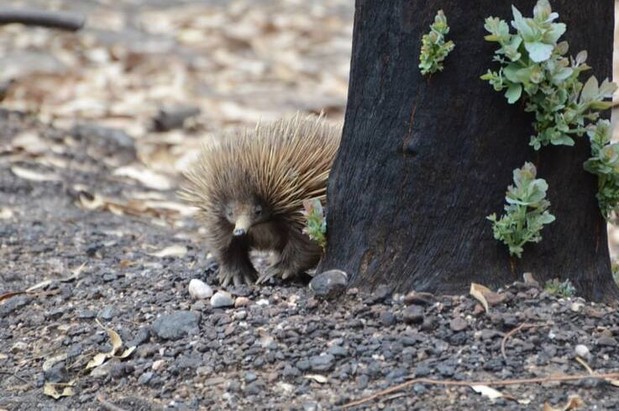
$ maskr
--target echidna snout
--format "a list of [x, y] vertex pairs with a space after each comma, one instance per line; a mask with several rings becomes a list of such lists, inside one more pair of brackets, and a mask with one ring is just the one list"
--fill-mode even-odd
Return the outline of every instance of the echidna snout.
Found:
[[227, 220], [234, 225], [233, 236], [238, 237], [247, 235], [252, 226], [266, 221], [269, 219], [269, 215], [259, 203], [255, 202], [246, 202], [236, 201], [228, 204], [225, 211]]

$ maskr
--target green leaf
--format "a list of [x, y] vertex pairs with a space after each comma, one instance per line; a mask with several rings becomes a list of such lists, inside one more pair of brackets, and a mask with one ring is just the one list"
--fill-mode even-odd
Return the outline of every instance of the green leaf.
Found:
[[534, 17], [540, 21], [545, 21], [550, 15], [552, 11], [551, 8], [550, 3], [546, 0], [539, 0], [535, 6], [533, 11]]
[[556, 146], [557, 145], [574, 146], [575, 142], [572, 138], [566, 135], [561, 135], [561, 136], [554, 138], [551, 140], [551, 144]]
[[587, 81], [584, 86], [581, 92], [580, 99], [581, 102], [587, 102], [592, 100], [596, 98], [599, 92], [598, 82], [595, 76], [591, 76]]
[[563, 23], [556, 23], [552, 24], [551, 28], [543, 34], [542, 38], [543, 42], [552, 44], [556, 44], [559, 39], [566, 31], [566, 25]]
[[505, 94], [509, 104], [514, 104], [521, 97], [522, 91], [522, 86], [519, 84], [515, 84], [509, 86]]
[[540, 42], [525, 42], [525, 48], [529, 53], [529, 57], [532, 61], [537, 62], [542, 62], [548, 60], [551, 56], [554, 46], [551, 44], [547, 44]]
[[538, 222], [542, 224], [549, 224], [555, 221], [556, 219], [557, 218], [553, 215], [547, 212], [545, 212], [538, 218]]
[[585, 63], [587, 59], [588, 55], [587, 51], [585, 50], [581, 50], [576, 56], [574, 60], [577, 66]]

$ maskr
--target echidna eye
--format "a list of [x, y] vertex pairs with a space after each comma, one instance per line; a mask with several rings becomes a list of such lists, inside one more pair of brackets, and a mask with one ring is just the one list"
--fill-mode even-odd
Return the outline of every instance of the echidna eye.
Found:
[[262, 213], [262, 207], [259, 205], [257, 205], [254, 209], [254, 213], [256, 216], [260, 216]]

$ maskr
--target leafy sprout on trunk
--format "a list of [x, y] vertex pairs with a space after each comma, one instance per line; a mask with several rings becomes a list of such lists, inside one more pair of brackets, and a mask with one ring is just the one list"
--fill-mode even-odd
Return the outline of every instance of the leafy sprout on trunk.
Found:
[[552, 223], [556, 218], [547, 210], [551, 203], [545, 198], [548, 185], [544, 179], [536, 179], [536, 169], [533, 164], [526, 162], [522, 168], [513, 170], [514, 185], [509, 186], [506, 195], [506, 204], [504, 208], [505, 214], [499, 218], [493, 213], [486, 218], [493, 222], [493, 233], [495, 239], [501, 241], [508, 246], [510, 254], [521, 258], [524, 245], [529, 242], [538, 243], [542, 238], [540, 233], [544, 225]]
[[439, 10], [436, 15], [434, 22], [430, 27], [430, 32], [423, 35], [420, 56], [419, 68], [422, 75], [426, 75], [435, 73], [444, 69], [444, 61], [448, 54], [454, 49], [455, 45], [452, 41], [446, 41], [445, 37], [449, 32], [450, 29], [447, 23], [447, 19], [443, 11]]

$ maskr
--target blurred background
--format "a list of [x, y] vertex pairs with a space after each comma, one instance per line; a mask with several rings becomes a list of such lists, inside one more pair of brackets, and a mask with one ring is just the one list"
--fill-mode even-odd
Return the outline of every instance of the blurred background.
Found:
[[[317, 112], [324, 110], [329, 118], [342, 121], [346, 102], [354, 4], [353, 0], [200, 0], [3, 0], [1, 8], [22, 8], [70, 12], [87, 17], [85, 26], [77, 32], [72, 32], [13, 24], [0, 26], [0, 108], [32, 113], [36, 119], [59, 129], [71, 129], [78, 125], [94, 126], [103, 130], [122, 130], [130, 139], [143, 180], [153, 189], [174, 187], [180, 172], [194, 156], [202, 138], [215, 131], [253, 125], [259, 120], [268, 121], [296, 111]], [[29, 158], [54, 166], [54, 148], [35, 136], [23, 133], [11, 142], [0, 141], [0, 153], [10, 153], [9, 160]], [[609, 226], [611, 251], [615, 257], [619, 248], [619, 232]], [[619, 54], [615, 53], [615, 68], [619, 67]]]

